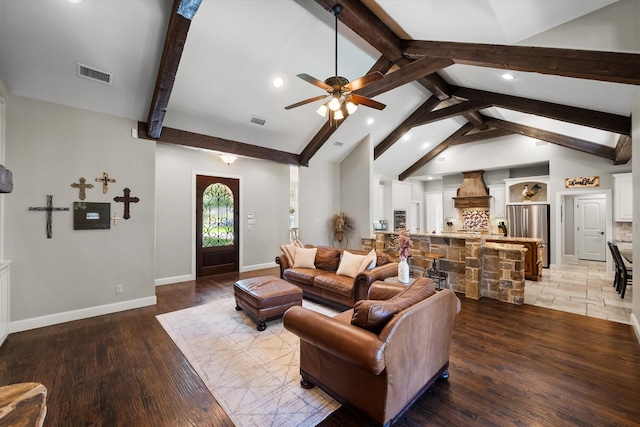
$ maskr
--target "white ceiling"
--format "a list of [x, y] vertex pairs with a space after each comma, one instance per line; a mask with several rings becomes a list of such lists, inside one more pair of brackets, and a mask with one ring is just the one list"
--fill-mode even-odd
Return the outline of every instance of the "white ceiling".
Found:
[[[334, 17], [312, 0], [203, 0], [192, 22], [163, 125], [299, 154], [326, 121], [315, 112], [318, 102], [286, 111], [283, 106], [324, 93], [295, 75], [304, 72], [322, 80], [334, 74]], [[13, 94], [146, 122], [173, 0], [87, 0], [75, 5], [63, 0], [0, 0], [0, 78]], [[414, 39], [538, 46], [640, 53], [640, 0], [424, 0], [364, 0], [384, 22], [400, 36]], [[508, 82], [500, 79], [501, 70], [454, 64], [440, 73], [451, 84], [629, 116], [640, 87], [514, 71], [515, 80]], [[388, 106], [381, 112], [361, 106], [329, 139], [315, 157], [339, 162], [363, 137], [370, 135], [375, 146], [431, 95], [418, 83], [410, 83], [374, 98]], [[466, 122], [463, 118], [453, 118], [412, 129], [407, 140], [399, 141], [375, 161], [375, 172], [389, 177], [398, 175]], [[365, 74], [380, 55], [340, 23], [338, 74], [352, 80]], [[618, 135], [502, 109], [490, 108], [484, 114], [613, 146]], [[112, 86], [76, 77], [77, 62], [114, 74]], [[285, 85], [277, 90], [270, 84], [276, 75], [285, 79]], [[267, 120], [265, 127], [248, 122], [253, 115]], [[345, 144], [340, 148], [333, 145], [337, 140]], [[365, 123], [370, 117], [375, 120], [371, 126]]]

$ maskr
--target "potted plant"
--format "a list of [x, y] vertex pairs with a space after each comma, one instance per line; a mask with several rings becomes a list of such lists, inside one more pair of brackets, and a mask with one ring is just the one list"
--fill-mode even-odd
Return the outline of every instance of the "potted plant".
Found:
[[345, 232], [349, 229], [353, 228], [353, 221], [348, 215], [343, 212], [335, 213], [330, 220], [331, 227], [333, 228], [336, 238], [338, 242], [342, 242]]

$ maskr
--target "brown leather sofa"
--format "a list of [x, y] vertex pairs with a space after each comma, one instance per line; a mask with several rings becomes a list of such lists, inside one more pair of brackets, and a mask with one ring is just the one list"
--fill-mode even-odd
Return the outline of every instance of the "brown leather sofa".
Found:
[[[350, 277], [336, 274], [341, 261], [341, 255], [345, 249], [332, 247], [322, 246], [305, 245], [305, 248], [317, 248], [315, 259], [315, 269], [305, 268], [295, 268], [289, 264], [287, 257], [283, 253], [276, 257], [275, 261], [280, 267], [280, 277], [301, 288], [305, 298], [309, 298], [344, 309], [353, 307], [356, 301], [367, 298], [369, 288], [373, 282], [397, 275], [397, 263], [389, 255], [377, 252], [376, 267], [372, 269], [363, 271], [354, 277]], [[365, 251], [346, 249], [351, 253], [359, 255], [367, 255]]]
[[[436, 292], [432, 279], [420, 278], [410, 288], [422, 285], [420, 292], [429, 289], [420, 299], [394, 315], [387, 313], [388, 321], [378, 333], [352, 324], [354, 308], [334, 317], [329, 317], [301, 307], [290, 308], [284, 315], [284, 327], [300, 337], [300, 357], [301, 385], [306, 388], [317, 385], [341, 403], [361, 410], [381, 425], [390, 425], [399, 419], [402, 415], [438, 377], [448, 378], [448, 370], [452, 331], [455, 317], [460, 310], [460, 302], [453, 291], [447, 289]], [[375, 309], [375, 304], [386, 302], [392, 304], [399, 295], [399, 290], [408, 288], [402, 285], [377, 282], [370, 289], [370, 299], [389, 301], [368, 301], [374, 303], [366, 309], [369, 316], [380, 316], [383, 310]], [[366, 301], [362, 301], [356, 305], [356, 312], [363, 307]], [[392, 294], [398, 294], [395, 298], [388, 299]]]

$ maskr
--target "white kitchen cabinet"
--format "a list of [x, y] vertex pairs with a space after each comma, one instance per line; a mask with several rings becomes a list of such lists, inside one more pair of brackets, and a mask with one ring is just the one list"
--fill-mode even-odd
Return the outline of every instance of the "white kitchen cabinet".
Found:
[[410, 210], [411, 202], [411, 194], [412, 184], [399, 181], [392, 181], [392, 209], [397, 212], [398, 210], [407, 212]]
[[457, 196], [457, 189], [443, 189], [442, 193], [443, 199], [443, 217], [445, 221], [449, 219], [458, 219], [459, 215], [457, 210], [454, 206], [454, 200], [453, 198]]
[[613, 196], [614, 200], [614, 220], [620, 222], [633, 222], [633, 204], [632, 181], [632, 173], [622, 173], [620, 174], [613, 174], [614, 180], [614, 192]]
[[504, 219], [506, 216], [506, 210], [505, 206], [506, 202], [506, 189], [505, 185], [489, 185], [489, 195], [492, 196], [490, 200], [490, 219]]

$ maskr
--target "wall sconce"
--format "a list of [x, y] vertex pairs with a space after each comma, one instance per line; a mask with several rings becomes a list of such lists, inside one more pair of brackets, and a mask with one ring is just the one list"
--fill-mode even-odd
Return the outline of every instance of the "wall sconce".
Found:
[[231, 165], [233, 163], [237, 160], [237, 156], [231, 154], [227, 154], [223, 153], [219, 155], [219, 156], [223, 162], [227, 164], [227, 165]]

